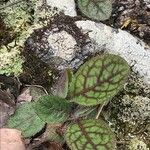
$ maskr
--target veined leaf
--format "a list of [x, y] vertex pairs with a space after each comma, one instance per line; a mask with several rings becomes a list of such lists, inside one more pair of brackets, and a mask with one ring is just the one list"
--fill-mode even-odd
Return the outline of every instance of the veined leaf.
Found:
[[29, 102], [31, 103], [26, 103], [22, 105], [16, 110], [15, 114], [10, 117], [10, 119], [9, 119], [7, 124], [9, 128], [13, 128], [21, 130], [24, 137], [30, 137], [34, 135], [38, 132], [44, 127], [45, 123], [45, 122], [42, 121], [35, 112], [33, 108], [33, 103]]
[[112, 1], [110, 0], [78, 0], [78, 6], [83, 14], [92, 19], [98, 20], [102, 21], [108, 19], [110, 17], [112, 10]]
[[95, 120], [89, 119], [91, 120], [85, 120], [77, 121], [77, 123], [72, 124], [67, 128], [65, 136], [66, 141], [71, 150], [114, 150], [115, 146], [115, 138], [114, 134], [109, 127], [104, 121], [100, 120]]
[[101, 104], [110, 100], [113, 96], [117, 94], [119, 90], [123, 87], [125, 81], [129, 73], [129, 68], [128, 64], [124, 59], [119, 56], [111, 54], [105, 54], [103, 55], [97, 56], [92, 58], [88, 61], [83, 64], [78, 70], [74, 76], [71, 83], [70, 84], [68, 98], [72, 99], [75, 103], [77, 103], [81, 105], [90, 106], [94, 105]]
[[64, 99], [56, 96], [50, 95], [45, 95], [47, 96], [43, 96], [35, 103], [34, 107], [35, 111], [40, 118], [44, 121], [48, 123], [61, 123], [65, 121], [68, 117], [70, 113], [71, 109], [71, 107], [69, 103]]

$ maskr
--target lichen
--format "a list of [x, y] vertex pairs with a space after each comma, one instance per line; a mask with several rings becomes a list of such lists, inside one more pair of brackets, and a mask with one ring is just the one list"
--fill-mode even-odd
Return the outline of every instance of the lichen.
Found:
[[[20, 33], [28, 26], [28, 21], [29, 23], [32, 18], [30, 14], [30, 12], [33, 8], [32, 9], [33, 5], [30, 0], [29, 3], [28, 3], [24, 1], [20, 2], [20, 3], [7, 7], [6, 8], [1, 10], [1, 14], [5, 24], [7, 25], [5, 26], [11, 27], [14, 31], [15, 32], [19, 34]], [[12, 0], [12, 1], [7, 3], [7, 5], [12, 4], [16, 2], [16, 0]]]
[[124, 95], [122, 99], [122, 108], [125, 108], [123, 109], [122, 110], [118, 115], [118, 118], [124, 122], [129, 122], [133, 124], [138, 124], [143, 123], [147, 120], [150, 119], [150, 99], [146, 97], [138, 96], [136, 96]]
[[149, 150], [149, 149], [145, 143], [141, 140], [140, 140], [136, 137], [132, 139], [131, 140], [129, 143], [128, 148], [130, 150]]
[[[118, 138], [120, 141], [124, 141], [124, 143], [118, 145], [118, 150], [122, 149], [129, 150], [129, 148], [127, 146], [129, 142], [135, 135], [138, 137], [142, 137], [141, 141], [142, 140], [144, 140], [145, 144], [148, 145], [149, 138], [149, 134], [147, 129], [148, 123], [149, 125], [150, 113], [150, 86], [144, 82], [142, 77], [137, 73], [131, 71], [131, 73], [125, 85], [124, 84], [124, 89], [115, 97], [107, 107], [108, 112], [105, 115], [105, 117], [116, 134]], [[133, 150], [132, 147], [130, 150]], [[144, 149], [139, 149], [142, 150]]]
[[[5, 5], [4, 2], [2, 6], [6, 8], [0, 9], [0, 13], [2, 21], [4, 24], [6, 30], [11, 29], [11, 31], [9, 34], [13, 33], [13, 35], [9, 35], [9, 40], [10, 38], [12, 39], [7, 42], [2, 42], [0, 46], [0, 63], [1, 61], [0, 70], [0, 74], [4, 74], [9, 75], [11, 74], [18, 75], [23, 72], [22, 67], [22, 65], [24, 61], [23, 56], [21, 56], [21, 52], [22, 52], [24, 47], [24, 43], [33, 31], [35, 29], [42, 27], [47, 23], [50, 22], [51, 18], [55, 16], [57, 11], [56, 8], [53, 9], [50, 7], [40, 3], [41, 1], [38, 2], [34, 0], [24, 1], [17, 3], [13, 5], [11, 5], [17, 1], [15, 0], [10, 0], [12, 1], [8, 1]], [[4, 34], [0, 34], [2, 37], [2, 39], [6, 38]], [[6, 32], [4, 29], [2, 32]], [[5, 6], [9, 5], [9, 7], [6, 7]]]
[[[16, 43], [10, 43], [7, 48], [6, 46], [2, 46], [0, 50], [0, 63], [1, 61], [0, 68], [0, 74], [5, 74], [9, 75], [13, 73], [15, 75], [19, 75], [22, 71], [22, 66], [23, 60], [21, 56], [20, 55], [20, 50], [19, 52], [20, 47], [18, 46], [13, 45]], [[10, 47], [11, 44], [11, 48], [10, 52], [8, 48], [9, 47]]]
[[[27, 34], [28, 23], [31, 18], [31, 17], [29, 14], [29, 10], [31, 9], [26, 2], [21, 2], [21, 3], [7, 7], [6, 8], [1, 10], [1, 16], [6, 27], [11, 29], [13, 32], [15, 36], [13, 40], [9, 43], [1, 45], [0, 46], [0, 59], [1, 63], [0, 68], [0, 74], [4, 74], [9, 75], [11, 74], [18, 75], [22, 72], [22, 68], [23, 58], [20, 54], [22, 50], [24, 41]], [[5, 4], [7, 5], [11, 4], [16, 1], [14, 0], [7, 3]]]

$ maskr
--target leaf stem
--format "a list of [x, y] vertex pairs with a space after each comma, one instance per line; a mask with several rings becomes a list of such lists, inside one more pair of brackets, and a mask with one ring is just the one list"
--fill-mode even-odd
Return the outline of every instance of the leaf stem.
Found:
[[98, 119], [104, 106], [105, 106], [105, 101], [103, 104], [99, 106], [98, 112], [95, 118], [96, 119]]

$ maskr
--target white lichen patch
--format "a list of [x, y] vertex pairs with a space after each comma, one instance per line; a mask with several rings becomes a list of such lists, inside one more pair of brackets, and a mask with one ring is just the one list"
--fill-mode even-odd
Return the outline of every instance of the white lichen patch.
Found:
[[121, 101], [122, 105], [121, 103], [121, 108], [125, 108], [119, 113], [118, 114], [119, 121], [120, 120], [124, 122], [129, 122], [130, 124], [143, 123], [144, 123], [145, 120], [150, 119], [150, 99], [146, 97], [138, 96], [132, 97], [134, 96], [124, 95]]
[[143, 77], [142, 77], [138, 74], [132, 71], [130, 72], [130, 76], [129, 76], [127, 84], [124, 86], [125, 90], [129, 93], [133, 93], [135, 95], [140, 95], [145, 96], [150, 98], [150, 84], [146, 84], [143, 80]]
[[130, 140], [128, 147], [129, 150], [149, 150], [149, 149], [145, 143], [141, 140], [140, 140], [136, 137], [134, 137], [134, 138]]
[[77, 44], [75, 39], [69, 34], [65, 31], [60, 31], [62, 32], [51, 34], [50, 34], [48, 38], [48, 42], [52, 48], [54, 52], [54, 56], [57, 56], [63, 58], [65, 60], [70, 61], [74, 56], [75, 51], [76, 47]]
[[63, 11], [65, 15], [72, 16], [72, 17], [77, 15], [75, 8], [75, 1], [73, 0], [47, 0], [47, 4], [53, 7], [55, 7], [59, 9], [57, 10]]
[[42, 1], [40, 0], [36, 2], [35, 10], [33, 11], [35, 11], [34, 14], [34, 24], [38, 24], [42, 26], [41, 27], [45, 26], [51, 21], [55, 18], [54, 17], [58, 16], [61, 12], [60, 10], [59, 10], [55, 7], [54, 7], [47, 5], [43, 5]]
[[126, 59], [130, 66], [134, 65], [133, 69], [134, 69], [135, 72], [139, 72], [140, 75], [144, 77], [145, 82], [148, 84], [150, 84], [150, 47], [140, 40], [134, 37], [130, 34], [125, 31], [123, 31], [119, 29], [118, 30], [110, 27], [101, 23], [96, 23], [92, 21], [86, 20], [88, 21], [77, 21], [76, 23], [78, 27], [82, 29], [84, 33], [88, 33], [89, 37], [98, 44], [100, 52], [102, 50], [107, 50], [107, 52], [116, 54], [121, 56]]

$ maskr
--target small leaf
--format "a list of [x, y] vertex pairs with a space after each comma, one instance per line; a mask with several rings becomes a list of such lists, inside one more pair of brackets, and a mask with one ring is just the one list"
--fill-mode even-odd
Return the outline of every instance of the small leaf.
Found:
[[52, 141], [54, 141], [60, 143], [64, 144], [62, 143], [64, 143], [64, 139], [60, 134], [59, 135], [57, 131], [61, 126], [63, 124], [59, 123], [61, 124], [47, 124], [46, 129], [41, 138], [42, 139], [44, 139], [44, 141], [49, 141], [47, 140]]
[[62, 98], [66, 98], [68, 91], [68, 87], [69, 81], [70, 81], [72, 77], [72, 73], [71, 70], [67, 69], [65, 69], [60, 76], [57, 81], [52, 88], [52, 94], [56, 96], [58, 96]]
[[24, 137], [30, 137], [34, 135], [38, 132], [44, 127], [45, 123], [45, 122], [42, 121], [35, 112], [33, 107], [33, 103], [26, 103], [24, 104], [19, 107], [18, 108], [15, 113], [15, 114], [10, 117], [10, 119], [9, 119], [7, 124], [9, 128], [15, 128], [21, 130]]
[[104, 121], [100, 120], [94, 120], [91, 119], [87, 120], [77, 121], [77, 123], [71, 124], [67, 129], [65, 134], [65, 138], [67, 143], [71, 150], [109, 150], [114, 150], [115, 148], [115, 138], [114, 134], [109, 127]]
[[78, 6], [82, 13], [88, 17], [92, 19], [98, 20], [101, 21], [108, 19], [111, 15], [112, 9], [112, 1], [110, 0], [78, 0]]
[[90, 106], [94, 105], [101, 104], [104, 102], [108, 102], [113, 96], [117, 94], [119, 90], [123, 87], [125, 81], [129, 73], [129, 67], [126, 61], [122, 58], [116, 55], [110, 54], [106, 54], [98, 56], [97, 56], [91, 59], [81, 66], [76, 73], [71, 83], [70, 84], [68, 98], [73, 99], [74, 102], [79, 104], [81, 105]]
[[71, 107], [69, 103], [64, 99], [56, 96], [49, 95], [41, 97], [35, 104], [34, 107], [36, 112], [41, 119], [48, 123], [60, 123], [65, 121], [69, 116], [71, 109]]

